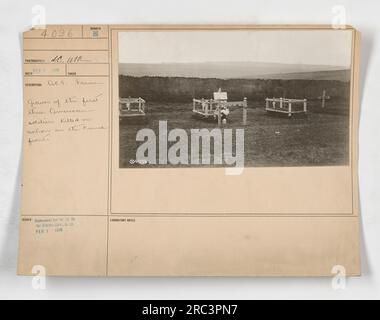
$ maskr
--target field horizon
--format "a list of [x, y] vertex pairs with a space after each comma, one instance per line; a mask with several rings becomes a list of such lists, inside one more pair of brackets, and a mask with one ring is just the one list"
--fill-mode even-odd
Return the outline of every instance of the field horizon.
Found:
[[350, 81], [350, 69], [340, 66], [312, 65], [298, 64], [265, 63], [261, 62], [204, 62], [200, 63], [119, 63], [119, 75], [138, 77], [167, 77], [190, 78], [213, 78], [226, 80], [231, 79], [266, 79], [321, 80], [334, 80], [346, 82]]

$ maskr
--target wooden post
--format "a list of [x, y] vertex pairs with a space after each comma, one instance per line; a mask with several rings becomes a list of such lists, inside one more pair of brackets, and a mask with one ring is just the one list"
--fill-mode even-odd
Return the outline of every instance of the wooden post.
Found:
[[326, 90], [323, 91], [322, 102], [322, 108], [325, 108], [326, 104]]
[[280, 101], [280, 109], [283, 109], [283, 99], [281, 96]]
[[222, 103], [218, 102], [218, 125], [220, 128], [221, 124], [221, 104]]
[[292, 114], [292, 104], [290, 101], [288, 104], [288, 116], [290, 117]]
[[193, 111], [196, 111], [196, 103], [194, 98], [193, 101]]
[[270, 109], [269, 108], [269, 98], [266, 98], [266, 110]]
[[247, 99], [245, 96], [243, 103], [243, 124], [244, 126], [247, 125]]
[[206, 115], [207, 117], [209, 112], [209, 107], [207, 103], [206, 104], [203, 97], [202, 100], [202, 107], [203, 111]]
[[304, 112], [307, 113], [307, 99], [304, 99]]

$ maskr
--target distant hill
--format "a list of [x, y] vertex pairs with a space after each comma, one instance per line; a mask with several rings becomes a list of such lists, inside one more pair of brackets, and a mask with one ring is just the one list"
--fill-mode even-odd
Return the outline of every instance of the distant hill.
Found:
[[350, 71], [342, 67], [336, 66], [306, 65], [281, 64], [277, 63], [245, 62], [206, 62], [204, 63], [173, 63], [151, 64], [119, 64], [119, 74], [127, 76], [141, 77], [145, 76], [152, 77], [171, 77], [194, 78], [240, 79], [281, 79], [288, 80], [292, 79], [309, 80], [327, 80], [350, 81]]
[[323, 71], [309, 72], [293, 73], [277, 74], [265, 75], [258, 77], [261, 79], [270, 79], [293, 80], [333, 80], [345, 82], [349, 82], [351, 77], [351, 70], [332, 70], [330, 71]]

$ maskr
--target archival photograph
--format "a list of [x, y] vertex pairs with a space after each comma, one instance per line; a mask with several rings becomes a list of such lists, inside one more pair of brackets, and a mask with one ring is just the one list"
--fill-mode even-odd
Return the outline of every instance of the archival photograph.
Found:
[[284, 30], [222, 30], [133, 31], [120, 32], [118, 41], [119, 77], [119, 168], [221, 167], [282, 167], [349, 166], [349, 143], [352, 47], [352, 30], [306, 30], [288, 29]]

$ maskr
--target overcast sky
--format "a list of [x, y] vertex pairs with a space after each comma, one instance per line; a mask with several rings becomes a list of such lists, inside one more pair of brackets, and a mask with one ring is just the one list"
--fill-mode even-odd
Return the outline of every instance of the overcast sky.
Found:
[[149, 32], [143, 31], [119, 32], [119, 63], [182, 63], [205, 62], [264, 62], [294, 64], [304, 64], [338, 66], [347, 68], [351, 67], [351, 56], [352, 34], [351, 30], [322, 30], [314, 31], [286, 30], [282, 31], [274, 30], [266, 31], [165, 31]]

